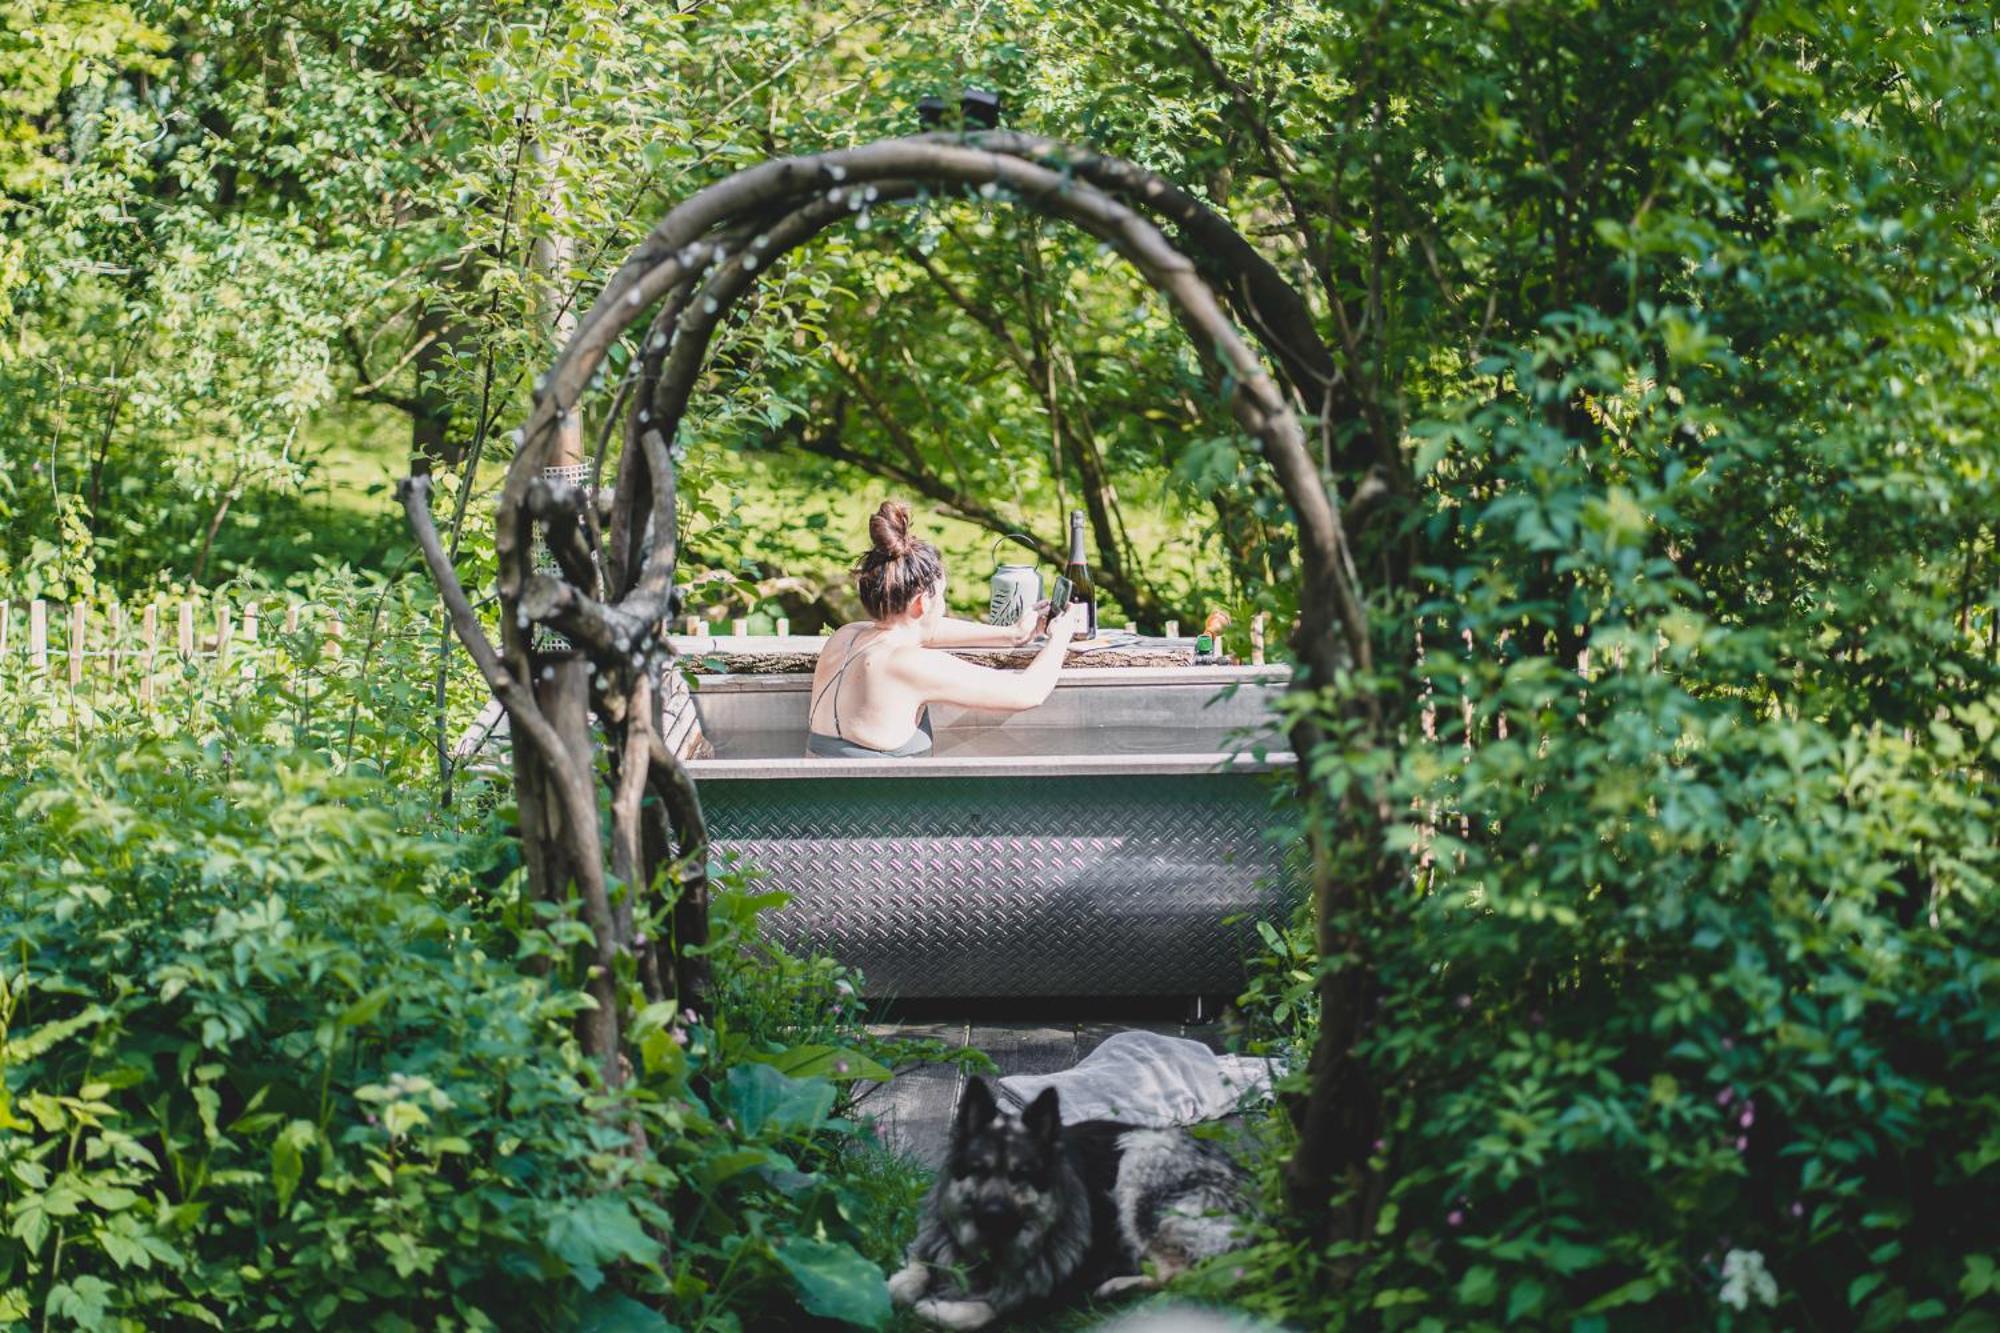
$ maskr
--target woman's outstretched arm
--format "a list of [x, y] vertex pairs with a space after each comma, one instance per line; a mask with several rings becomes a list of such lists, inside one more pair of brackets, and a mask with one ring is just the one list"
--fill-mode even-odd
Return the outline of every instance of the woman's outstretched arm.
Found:
[[999, 626], [949, 617], [940, 617], [926, 641], [926, 647], [941, 648], [988, 647], [1014, 647], [1023, 645], [1033, 638], [1039, 626], [1044, 603], [1015, 625]]
[[925, 646], [937, 648], [988, 647], [1006, 647], [1015, 644], [1015, 626], [999, 626], [949, 617], [940, 617], [925, 641]]
[[941, 652], [912, 654], [911, 683], [927, 700], [961, 706], [1006, 711], [1020, 711], [1040, 705], [1053, 690], [1070, 642], [1083, 624], [1084, 608], [1078, 604], [1051, 622], [1048, 639], [1029, 666], [1019, 671], [994, 669], [965, 662]]

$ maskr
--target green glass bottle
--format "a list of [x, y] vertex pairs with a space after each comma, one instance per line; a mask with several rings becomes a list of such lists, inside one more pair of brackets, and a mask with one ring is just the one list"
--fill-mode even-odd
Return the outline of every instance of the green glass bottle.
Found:
[[1084, 640], [1095, 640], [1098, 629], [1098, 610], [1094, 584], [1091, 579], [1085, 554], [1084, 537], [1084, 513], [1075, 510], [1071, 515], [1069, 556], [1064, 572], [1072, 585], [1072, 600], [1086, 604], [1086, 626], [1080, 637]]

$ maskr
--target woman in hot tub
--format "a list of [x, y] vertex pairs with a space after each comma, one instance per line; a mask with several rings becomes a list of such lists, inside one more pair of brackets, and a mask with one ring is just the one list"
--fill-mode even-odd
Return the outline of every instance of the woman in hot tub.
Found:
[[927, 705], [943, 703], [990, 710], [1021, 711], [1042, 703], [1053, 690], [1068, 645], [1084, 624], [1084, 606], [1074, 605], [1048, 623], [1048, 639], [1028, 668], [1018, 671], [990, 669], [963, 661], [940, 649], [979, 646], [1004, 647], [1025, 645], [1038, 630], [1041, 613], [1025, 615], [1015, 626], [991, 626], [944, 616], [946, 577], [940, 554], [932, 544], [910, 537], [908, 505], [885, 501], [869, 523], [873, 545], [856, 571], [860, 601], [873, 620], [842, 626], [821, 650], [812, 685], [808, 753], [829, 758], [909, 757], [927, 753], [933, 744]]

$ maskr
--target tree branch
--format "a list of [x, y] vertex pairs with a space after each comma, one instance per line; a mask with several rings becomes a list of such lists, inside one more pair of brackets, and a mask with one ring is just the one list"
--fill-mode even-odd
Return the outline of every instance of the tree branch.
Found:
[[684, 1006], [705, 997], [710, 987], [709, 967], [703, 950], [707, 947], [710, 886], [708, 871], [710, 840], [696, 784], [683, 763], [667, 747], [647, 717], [649, 757], [648, 782], [667, 815], [676, 839], [676, 858], [680, 868], [680, 896], [675, 905], [673, 921], [676, 968], [676, 988]]
[[[999, 535], [1018, 532], [1024, 524], [1012, 521], [968, 495], [948, 486], [929, 472], [917, 472], [887, 460], [858, 452], [840, 443], [841, 422], [836, 419], [815, 432], [806, 431], [804, 420], [795, 419], [785, 430], [800, 447], [819, 456], [847, 464], [907, 488], [935, 502], [952, 513]], [[1031, 534], [1027, 534], [1040, 558], [1059, 565], [1065, 553]]]
[[425, 344], [421, 342], [387, 375], [378, 380], [374, 379], [366, 364], [365, 352], [352, 328], [344, 326], [341, 331], [342, 341], [352, 365], [361, 384], [352, 392], [355, 397], [392, 406], [412, 416], [420, 415], [424, 407], [416, 397], [388, 392], [382, 386], [409, 358], [415, 356]]
[[416, 474], [398, 483], [397, 492], [425, 560], [437, 584], [457, 634], [496, 697], [507, 710], [511, 721], [536, 747], [543, 759], [564, 783], [578, 778], [558, 735], [537, 706], [529, 689], [502, 665], [497, 652], [486, 635], [447, 557], [427, 504], [432, 480], [425, 474]]
[[566, 578], [586, 595], [594, 594], [598, 583], [598, 573], [584, 529], [588, 499], [580, 488], [565, 482], [555, 482], [545, 477], [531, 481], [525, 497], [527, 513], [542, 524], [544, 542]]

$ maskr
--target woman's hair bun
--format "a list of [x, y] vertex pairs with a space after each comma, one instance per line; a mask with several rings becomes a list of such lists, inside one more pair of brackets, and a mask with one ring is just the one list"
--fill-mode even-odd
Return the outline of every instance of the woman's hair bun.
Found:
[[911, 548], [909, 533], [911, 512], [907, 504], [896, 501], [884, 501], [869, 521], [869, 530], [874, 546], [893, 558], [900, 558], [908, 553]]
[[907, 503], [886, 500], [868, 520], [872, 546], [856, 568], [857, 588], [864, 610], [877, 619], [901, 614], [917, 595], [937, 591], [945, 577], [942, 558], [934, 545], [910, 535], [911, 511]]

